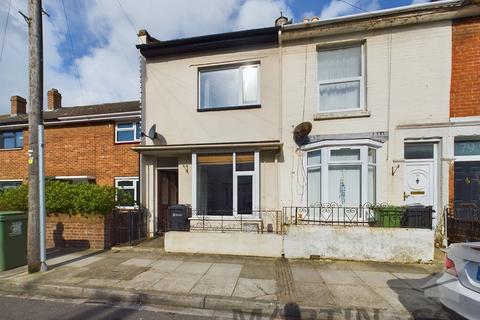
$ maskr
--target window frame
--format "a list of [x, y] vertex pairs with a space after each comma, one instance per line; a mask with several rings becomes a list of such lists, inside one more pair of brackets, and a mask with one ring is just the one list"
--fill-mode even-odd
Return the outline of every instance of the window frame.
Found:
[[[375, 203], [378, 203], [379, 195], [379, 187], [380, 181], [379, 176], [380, 172], [379, 167], [379, 154], [378, 150], [382, 143], [374, 142], [368, 139], [363, 139], [355, 141], [351, 140], [337, 141], [324, 141], [319, 143], [315, 143], [303, 149], [304, 153], [304, 169], [305, 174], [304, 191], [305, 196], [303, 201], [304, 206], [311, 206], [308, 199], [308, 169], [313, 168], [320, 168], [321, 172], [320, 177], [320, 188], [321, 190], [320, 203], [330, 203], [328, 191], [329, 175], [330, 166], [335, 165], [343, 165], [360, 166], [361, 170], [360, 177], [361, 177], [360, 206], [367, 204], [372, 204], [369, 200], [369, 185], [368, 168], [373, 167], [375, 171], [375, 176], [374, 197]], [[331, 151], [334, 150], [347, 149], [356, 149], [360, 150], [360, 160], [354, 160], [336, 161], [331, 159]], [[320, 165], [308, 165], [308, 153], [318, 151], [319, 149], [321, 153], [321, 160]], [[375, 163], [369, 161], [368, 150], [375, 149]]]
[[[198, 68], [197, 73], [197, 111], [200, 112], [216, 111], [245, 109], [260, 108], [261, 106], [261, 65], [260, 61], [255, 61], [238, 64], [230, 64], [213, 66], [205, 67]], [[210, 72], [226, 70], [231, 70], [233, 69], [238, 69], [239, 75], [239, 82], [241, 85], [238, 89], [238, 99], [239, 103], [235, 105], [229, 106], [220, 106], [208, 108], [202, 107], [202, 89], [202, 83], [201, 76], [202, 72]], [[257, 68], [257, 101], [254, 103], [242, 103], [244, 90], [243, 83], [243, 73], [239, 71], [248, 67], [253, 67]]]
[[[317, 101], [316, 106], [316, 110], [318, 114], [336, 113], [358, 111], [366, 111], [366, 67], [365, 40], [360, 42], [357, 42], [334, 45], [321, 46], [317, 46], [315, 63], [316, 67], [316, 97]], [[318, 56], [320, 52], [342, 49], [352, 48], [355, 47], [360, 47], [361, 55], [361, 75], [356, 77], [349, 77], [326, 80], [320, 80], [318, 73]], [[360, 89], [359, 106], [358, 108], [338, 109], [333, 109], [321, 110], [320, 93], [320, 86], [323, 85], [353, 82], [355, 81], [360, 81]]]
[[[240, 151], [224, 152], [220, 151], [212, 152], [192, 152], [192, 201], [191, 205], [193, 213], [192, 216], [198, 218], [217, 218], [221, 215], [197, 215], [197, 163], [197, 156], [207, 154], [215, 154], [232, 153], [232, 172], [233, 176], [232, 187], [232, 207], [233, 215], [223, 215], [223, 219], [235, 219], [241, 216], [242, 218], [247, 219], [249, 218], [254, 219], [260, 218], [259, 214], [260, 208], [260, 152], [257, 150], [238, 150]], [[252, 176], [252, 214], [238, 214], [238, 176]], [[238, 153], [252, 152], [254, 156], [254, 171], [246, 171], [236, 170], [236, 155]]]
[[[140, 121], [137, 121], [133, 122], [116, 122], [115, 125], [115, 143], [118, 144], [129, 143], [140, 142], [141, 140], [141, 123]], [[118, 140], [118, 132], [125, 132], [127, 131], [133, 131], [133, 140], [126, 140], [124, 141]], [[119, 128], [118, 126], [124, 124], [132, 124], [132, 128]], [[137, 125], [140, 129], [140, 136], [137, 136], [137, 130], [138, 132]]]
[[[23, 130], [6, 130], [4, 131], [0, 131], [0, 140], [3, 140], [1, 145], [0, 146], [3, 144], [3, 147], [0, 147], [0, 150], [19, 150], [23, 149], [24, 145], [24, 137]], [[4, 140], [5, 134], [9, 134], [13, 135], [14, 143], [15, 146], [13, 147], [5, 147], [5, 143]], [[17, 134], [19, 134], [21, 135], [21, 139], [22, 141], [21, 146], [17, 145]]]
[[[130, 177], [115, 177], [114, 180], [115, 189], [127, 189], [134, 190], [134, 199], [135, 205], [131, 206], [116, 206], [116, 208], [124, 209], [137, 208], [139, 207], [140, 199], [140, 183], [139, 185], [140, 180], [138, 176], [132, 177], [134, 176]], [[118, 183], [125, 181], [132, 181], [133, 183], [133, 187], [123, 188], [125, 187], [120, 187], [119, 188]], [[117, 193], [115, 193], [115, 200], [117, 200]]]
[[0, 193], [4, 191], [9, 189], [16, 188], [20, 187], [23, 183], [23, 180], [21, 179], [2, 179], [1, 181], [0, 179], [0, 184], [5, 183], [20, 183], [16, 186], [12, 187], [2, 188], [0, 186]]

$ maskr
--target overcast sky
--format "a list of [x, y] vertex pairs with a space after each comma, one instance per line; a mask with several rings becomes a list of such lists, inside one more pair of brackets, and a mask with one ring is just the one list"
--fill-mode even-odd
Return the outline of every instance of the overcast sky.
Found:
[[[44, 8], [50, 17], [44, 16], [44, 76], [45, 92], [52, 87], [56, 88], [62, 93], [64, 106], [69, 106], [139, 99], [139, 72], [136, 30], [146, 28], [152, 36], [161, 40], [246, 29], [271, 26], [281, 11], [290, 18], [299, 21], [305, 16], [318, 16], [322, 18], [358, 13], [362, 11], [339, 0], [80, 0], [63, 0], [65, 11], [61, 0], [44, 0]], [[28, 99], [28, 35], [27, 24], [17, 11], [28, 13], [27, 0], [12, 0], [7, 24], [7, 14], [10, 0], [0, 0], [0, 50], [4, 40], [3, 53], [0, 58], [0, 114], [10, 113], [10, 96], [18, 94]], [[429, 0], [345, 0], [353, 5], [368, 11], [425, 2]], [[5, 25], [7, 25], [5, 41], [4, 36]]]

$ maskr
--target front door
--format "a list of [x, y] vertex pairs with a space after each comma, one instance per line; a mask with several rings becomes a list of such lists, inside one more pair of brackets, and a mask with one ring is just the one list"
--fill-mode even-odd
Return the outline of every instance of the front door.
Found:
[[405, 205], [414, 205], [418, 204], [426, 206], [434, 206], [435, 204], [434, 166], [434, 161], [407, 161], [405, 165], [404, 194]]
[[472, 161], [466, 162], [455, 162], [454, 175], [454, 204], [456, 208], [465, 207], [480, 208], [480, 161]]
[[168, 207], [175, 204], [178, 204], [178, 170], [158, 170], [157, 188], [158, 196], [158, 232], [164, 232], [168, 231]]

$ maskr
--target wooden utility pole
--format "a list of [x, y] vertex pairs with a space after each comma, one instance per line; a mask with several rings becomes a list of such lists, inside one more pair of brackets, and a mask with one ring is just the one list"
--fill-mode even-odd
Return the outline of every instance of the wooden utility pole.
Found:
[[28, 162], [29, 166], [28, 193], [28, 252], [27, 256], [28, 272], [32, 273], [40, 271], [41, 264], [40, 259], [40, 245], [39, 212], [40, 208], [39, 197], [39, 160], [38, 129], [39, 125], [43, 123], [42, 104], [43, 106], [43, 45], [42, 10], [42, 0], [29, 0], [29, 105], [30, 109], [28, 118], [29, 122], [29, 141]]

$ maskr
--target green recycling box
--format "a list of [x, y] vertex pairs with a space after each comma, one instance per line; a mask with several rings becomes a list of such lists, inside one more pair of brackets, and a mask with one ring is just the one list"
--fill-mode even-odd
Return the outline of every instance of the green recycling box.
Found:
[[0, 271], [2, 271], [15, 268], [26, 264], [27, 256], [27, 214], [19, 211], [11, 211], [9, 212], [0, 212]]

